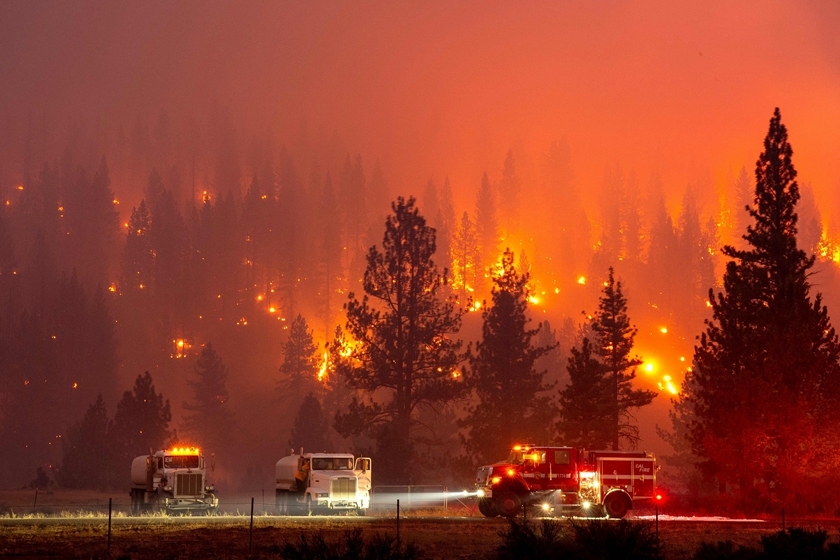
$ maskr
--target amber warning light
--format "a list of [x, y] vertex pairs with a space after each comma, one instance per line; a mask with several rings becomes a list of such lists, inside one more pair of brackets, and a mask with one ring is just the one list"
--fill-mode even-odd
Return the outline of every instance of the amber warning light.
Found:
[[168, 451], [168, 454], [173, 455], [199, 455], [199, 449], [195, 447], [182, 447], [180, 448], [174, 448]]

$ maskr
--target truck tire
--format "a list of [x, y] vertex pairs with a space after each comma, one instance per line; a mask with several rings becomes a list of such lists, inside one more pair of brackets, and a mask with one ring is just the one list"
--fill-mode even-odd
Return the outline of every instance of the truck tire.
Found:
[[137, 516], [140, 514], [141, 504], [141, 498], [136, 491], [132, 489], [130, 492], [131, 514], [133, 516]]
[[499, 515], [499, 513], [494, 502], [490, 499], [486, 498], [478, 498], [478, 508], [480, 513], [486, 517], [490, 518], [495, 517]]
[[627, 495], [621, 492], [614, 492], [607, 496], [604, 502], [604, 508], [608, 517], [613, 518], [623, 518], [628, 512], [631, 506], [630, 500]]
[[505, 517], [511, 518], [516, 516], [522, 511], [522, 502], [520, 497], [514, 491], [501, 491], [495, 498], [495, 506], [499, 514]]

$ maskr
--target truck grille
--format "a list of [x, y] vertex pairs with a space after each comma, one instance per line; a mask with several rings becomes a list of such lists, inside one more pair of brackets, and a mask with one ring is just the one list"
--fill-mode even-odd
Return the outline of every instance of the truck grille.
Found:
[[175, 496], [195, 496], [200, 494], [202, 489], [202, 474], [176, 474]]
[[340, 478], [335, 478], [331, 480], [330, 493], [332, 500], [355, 500], [357, 488], [357, 479], [349, 477], [342, 477]]

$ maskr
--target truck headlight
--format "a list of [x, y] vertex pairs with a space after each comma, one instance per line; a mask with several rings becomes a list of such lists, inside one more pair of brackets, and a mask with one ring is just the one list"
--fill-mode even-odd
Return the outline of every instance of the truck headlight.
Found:
[[205, 486], [205, 491], [208, 492], [213, 492], [214, 490], [214, 485], [207, 485], [209, 486]]
[[166, 486], [162, 489], [167, 492], [172, 492], [172, 487], [170, 486]]
[[484, 489], [479, 489], [477, 492], [477, 496], [482, 499], [485, 495], [485, 493]]
[[316, 494], [318, 498], [326, 498], [330, 495], [327, 493], [318, 493]]

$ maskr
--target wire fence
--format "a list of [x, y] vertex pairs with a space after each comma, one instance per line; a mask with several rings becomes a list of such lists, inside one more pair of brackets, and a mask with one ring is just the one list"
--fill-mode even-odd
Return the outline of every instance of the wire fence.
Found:
[[[25, 501], [25, 497], [20, 497], [13, 503], [0, 503], [0, 518], [32, 516], [41, 517], [108, 517], [109, 501], [114, 517], [133, 517], [131, 501], [127, 493], [112, 497], [68, 499], [66, 495], [59, 498], [51, 492], [36, 492], [32, 494], [31, 501]], [[470, 505], [463, 492], [450, 492], [445, 485], [380, 485], [372, 489], [369, 514], [388, 515], [394, 513], [398, 499], [403, 510], [440, 509], [444, 511], [460, 508], [469, 508]], [[251, 495], [219, 496], [219, 507], [213, 514], [219, 515], [242, 516], [249, 515], [253, 504], [253, 515], [258, 516], [280, 515], [281, 509], [276, 505], [274, 488]], [[200, 516], [204, 514], [201, 510], [181, 514]], [[148, 512], [139, 515], [160, 515], [160, 512]]]

